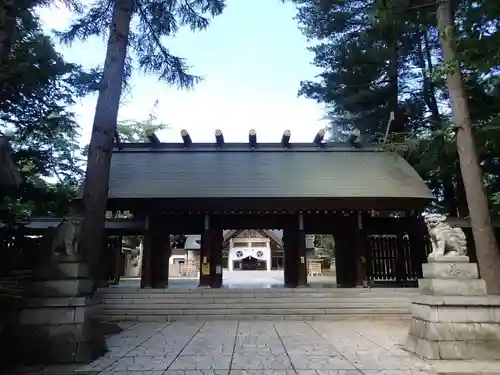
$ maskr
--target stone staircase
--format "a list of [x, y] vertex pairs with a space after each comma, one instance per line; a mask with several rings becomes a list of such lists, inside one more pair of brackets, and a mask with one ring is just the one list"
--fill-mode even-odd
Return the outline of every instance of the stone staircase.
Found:
[[362, 289], [311, 288], [291, 289], [170, 289], [163, 290], [126, 287], [104, 288], [97, 295], [101, 302], [101, 315], [105, 320], [126, 321], [169, 321], [183, 319], [273, 320], [331, 320], [354, 319], [411, 319], [410, 309], [412, 297], [416, 296], [419, 291], [415, 288], [402, 289], [382, 288]]

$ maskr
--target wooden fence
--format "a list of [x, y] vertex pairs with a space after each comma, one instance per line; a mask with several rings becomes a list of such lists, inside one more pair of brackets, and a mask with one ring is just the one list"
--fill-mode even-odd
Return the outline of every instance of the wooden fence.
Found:
[[[367, 238], [368, 245], [366, 261], [367, 273], [367, 278], [373, 283], [380, 283], [397, 284], [401, 286], [415, 286], [421, 271], [421, 262], [416, 262], [410, 251], [409, 237], [405, 235], [368, 235]], [[424, 258], [431, 252], [430, 242], [426, 241]]]

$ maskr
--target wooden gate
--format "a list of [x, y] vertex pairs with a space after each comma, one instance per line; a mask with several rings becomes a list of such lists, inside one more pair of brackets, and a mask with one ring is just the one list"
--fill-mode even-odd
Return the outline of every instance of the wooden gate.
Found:
[[[402, 218], [369, 218], [366, 232], [367, 236], [366, 267], [368, 281], [372, 284], [391, 285], [404, 287], [417, 286], [417, 280], [421, 275], [421, 270], [422, 264], [431, 250], [427, 235], [424, 230], [415, 230], [415, 228], [410, 226], [411, 222]], [[421, 236], [418, 241], [412, 246], [410, 239], [410, 235], [417, 236]]]

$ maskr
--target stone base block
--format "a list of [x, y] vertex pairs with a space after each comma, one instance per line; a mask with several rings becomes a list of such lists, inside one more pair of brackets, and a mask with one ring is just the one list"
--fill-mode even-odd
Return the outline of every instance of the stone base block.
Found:
[[412, 316], [413, 318], [433, 323], [435, 322], [444, 323], [495, 323], [500, 322], [500, 306], [486, 306], [470, 305], [466, 306], [452, 305], [436, 305], [436, 306], [424, 304], [413, 303], [411, 307]]
[[453, 296], [449, 297], [429, 296], [420, 296], [417, 303], [412, 303], [412, 319], [406, 343], [406, 349], [411, 352], [427, 359], [460, 360], [496, 360], [500, 359], [500, 305], [500, 297], [492, 296], [465, 297]]
[[48, 364], [86, 362], [94, 359], [104, 354], [106, 348], [104, 339], [105, 329], [95, 317], [99, 311], [96, 311], [97, 305], [87, 298], [75, 298], [27, 299], [25, 307], [20, 311], [19, 323], [13, 332], [13, 340], [16, 344], [16, 355], [21, 363], [30, 364]]
[[450, 341], [491, 342], [500, 343], [500, 323], [475, 323], [431, 322], [416, 319], [412, 319], [409, 332], [410, 335], [423, 339], [431, 341]]
[[26, 293], [28, 296], [47, 297], [69, 297], [90, 295], [93, 291], [93, 281], [88, 278], [82, 278], [80, 279], [67, 279], [39, 281], [35, 281], [27, 288]]
[[428, 263], [469, 263], [470, 259], [468, 256], [433, 256], [429, 255], [428, 258]]
[[487, 295], [485, 280], [479, 279], [421, 279], [418, 281], [421, 294], [440, 296], [483, 296]]
[[45, 299], [41, 298], [33, 299], [27, 299], [24, 303], [24, 308], [19, 312], [18, 324], [29, 326], [36, 325], [59, 325], [61, 324], [84, 323], [87, 319], [97, 315], [98, 311], [96, 310], [99, 306], [87, 297], [72, 297], [68, 298], [51, 298]]
[[406, 349], [411, 352], [424, 358], [432, 360], [500, 360], [500, 296], [487, 296], [485, 280], [479, 279], [477, 265], [469, 263], [469, 258], [465, 256], [428, 257], [429, 264], [423, 264], [423, 271], [424, 279], [419, 280], [420, 294], [412, 303], [412, 319], [406, 343]]
[[406, 350], [419, 356], [429, 360], [479, 360], [483, 361], [496, 360], [500, 360], [500, 352], [498, 349], [499, 345], [498, 341], [436, 341], [420, 338], [409, 334], [405, 346]]
[[83, 262], [77, 262], [75, 261], [71, 262], [67, 261], [67, 262], [60, 261], [44, 264], [39, 266], [35, 275], [37, 280], [71, 279], [89, 278], [90, 274], [88, 265]]
[[103, 331], [98, 320], [91, 320], [84, 323], [74, 323], [55, 325], [44, 325], [18, 326], [14, 333], [13, 341], [16, 347], [16, 357], [18, 363], [30, 365], [39, 364], [50, 364], [81, 363], [93, 360], [104, 354], [106, 350], [106, 346]]
[[426, 280], [427, 278], [434, 279], [478, 279], [479, 277], [477, 264], [473, 263], [450, 263], [436, 262], [434, 263], [427, 263], [422, 265], [423, 271], [423, 276]]

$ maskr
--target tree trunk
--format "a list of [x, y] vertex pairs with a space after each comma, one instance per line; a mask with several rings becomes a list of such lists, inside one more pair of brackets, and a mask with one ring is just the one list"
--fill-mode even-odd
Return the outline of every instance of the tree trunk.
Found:
[[451, 0], [438, 0], [437, 17], [437, 22], [441, 47], [447, 73], [446, 79], [452, 106], [452, 116], [457, 130], [456, 139], [460, 164], [470, 216], [471, 223], [481, 277], [486, 281], [489, 294], [500, 294], [500, 254], [498, 250], [498, 246], [491, 223], [488, 204], [483, 185], [482, 172], [479, 166], [473, 134], [468, 103], [460, 67], [454, 47], [454, 21]]
[[93, 269], [94, 278], [96, 274], [95, 270], [104, 241], [106, 208], [109, 184], [110, 165], [113, 146], [113, 139], [116, 129], [118, 112], [120, 101], [130, 26], [134, 8], [134, 0], [116, 0], [114, 7], [108, 42], [103, 75], [96, 108], [89, 151], [83, 195], [84, 213], [80, 247], [81, 251], [87, 258]]
[[[387, 34], [387, 44], [390, 55], [387, 70], [390, 91], [388, 101], [388, 111], [394, 113], [395, 119], [391, 125], [391, 132], [405, 131], [402, 129], [394, 128], [394, 125], [401, 126], [399, 115], [399, 99], [398, 101], [399, 89], [398, 60], [399, 58], [398, 42], [395, 30], [396, 25], [394, 20], [392, 20], [390, 29]], [[386, 6], [389, 12], [392, 8]]]
[[469, 209], [467, 204], [467, 200], [466, 196], [465, 191], [463, 180], [461, 175], [456, 176], [456, 194], [458, 213], [458, 217], [469, 217]]
[[17, 21], [15, 0], [0, 0], [0, 10], [2, 14], [2, 19], [0, 22], [0, 64], [4, 64], [8, 61], [14, 42], [16, 38], [16, 25]]
[[[436, 96], [436, 91], [434, 83], [432, 79], [433, 70], [433, 65], [429, 40], [428, 31], [419, 29], [418, 32], [421, 34], [422, 42], [417, 50], [417, 55], [420, 69], [422, 70], [423, 80], [423, 85], [422, 89], [424, 101], [431, 113], [431, 130], [434, 131], [442, 129], [443, 125]], [[458, 215], [458, 206], [455, 191], [455, 187], [453, 183], [453, 176], [447, 173], [447, 163], [449, 163], [449, 157], [442, 151], [440, 151], [441, 154], [438, 159], [439, 167], [439, 175], [443, 190], [443, 204], [446, 214], [455, 217]], [[442, 146], [441, 150], [445, 150], [446, 140], [441, 136]]]
[[453, 183], [453, 179], [451, 175], [445, 173], [441, 173], [441, 181], [443, 188], [443, 205], [446, 214], [453, 217], [457, 217], [458, 213], [458, 207], [455, 192], [455, 187]]

